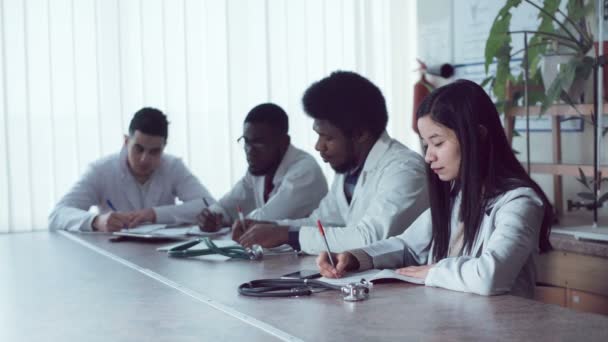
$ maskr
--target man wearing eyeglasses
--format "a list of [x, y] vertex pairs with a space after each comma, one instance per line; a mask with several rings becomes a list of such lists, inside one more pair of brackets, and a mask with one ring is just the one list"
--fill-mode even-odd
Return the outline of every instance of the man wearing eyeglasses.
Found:
[[215, 231], [224, 226], [231, 225], [239, 219], [238, 207], [248, 219], [259, 220], [273, 220], [289, 218], [294, 219], [306, 217], [317, 207], [320, 201], [326, 194], [328, 189], [326, 180], [318, 164], [311, 155], [291, 145], [288, 133], [288, 116], [282, 108], [272, 103], [264, 103], [252, 108], [244, 120], [243, 135], [237, 140], [244, 149], [248, 165], [248, 170], [242, 179], [216, 203], [204, 209], [198, 217], [199, 228], [204, 231]]

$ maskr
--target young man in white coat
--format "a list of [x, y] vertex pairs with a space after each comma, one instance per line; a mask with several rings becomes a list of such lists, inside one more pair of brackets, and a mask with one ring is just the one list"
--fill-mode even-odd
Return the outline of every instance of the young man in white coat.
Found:
[[317, 207], [320, 201], [327, 194], [327, 182], [318, 164], [311, 155], [291, 145], [288, 133], [288, 117], [284, 110], [276, 104], [264, 103], [252, 108], [244, 120], [243, 134], [237, 141], [243, 146], [248, 165], [248, 170], [242, 179], [214, 205], [204, 209], [199, 217], [199, 227], [205, 231], [214, 231], [225, 225], [231, 225], [240, 218], [237, 209], [241, 209], [245, 217], [256, 220], [274, 220], [287, 218], [294, 219], [306, 217]]
[[[91, 164], [85, 174], [57, 204], [49, 216], [50, 229], [62, 229], [74, 231], [96, 231], [109, 232], [146, 223], [170, 224], [175, 223], [195, 223], [197, 215], [203, 207], [203, 197], [207, 203], [215, 202], [209, 192], [187, 168], [180, 159], [163, 153], [168, 135], [168, 123], [166, 117], [160, 110], [146, 107], [136, 112], [129, 125], [129, 135], [125, 135], [123, 148], [120, 152], [103, 158]], [[88, 211], [93, 206], [98, 207], [98, 214]], [[176, 197], [184, 203], [175, 205]]]
[[336, 172], [332, 187], [319, 206], [308, 218], [297, 220], [283, 220], [272, 224], [264, 223], [235, 227], [234, 237], [244, 246], [259, 244], [266, 248], [286, 243], [309, 254], [316, 254], [327, 249], [317, 227], [317, 219], [325, 226], [325, 235], [332, 251], [342, 251], [354, 248], [359, 248], [401, 233], [428, 207], [424, 161], [422, 157], [389, 136], [385, 130], [388, 119], [384, 97], [378, 87], [364, 77], [352, 72], [338, 71], [308, 87], [303, 97], [304, 111], [314, 119], [313, 128], [319, 136], [315, 147]]

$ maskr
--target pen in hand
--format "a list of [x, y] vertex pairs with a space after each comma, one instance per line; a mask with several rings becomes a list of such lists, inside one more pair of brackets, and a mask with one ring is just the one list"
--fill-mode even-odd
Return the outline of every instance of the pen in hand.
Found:
[[[110, 209], [114, 212], [117, 212], [117, 210], [113, 204], [110, 200], [111, 199], [106, 199], [106, 203]], [[124, 229], [128, 229], [128, 225], [126, 225], [122, 228]]]
[[203, 201], [206, 207], [209, 207], [209, 204], [205, 197], [203, 197]]
[[329, 260], [333, 268], [334, 267], [335, 269], [335, 263], [334, 263], [332, 255], [326, 238], [324, 229], [322, 224], [320, 220], [317, 220], [317, 225], [320, 233], [323, 238], [323, 240], [325, 244], [328, 255]]
[[115, 212], [117, 211], [113, 204], [112, 203], [109, 199], [106, 199], [106, 203], [111, 210]]

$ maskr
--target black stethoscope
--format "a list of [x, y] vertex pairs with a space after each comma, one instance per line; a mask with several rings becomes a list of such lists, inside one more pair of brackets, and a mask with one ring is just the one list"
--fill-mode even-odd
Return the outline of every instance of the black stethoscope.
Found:
[[315, 293], [330, 290], [336, 290], [341, 291], [344, 301], [360, 301], [369, 298], [369, 294], [373, 284], [363, 279], [357, 283], [351, 283], [343, 286], [330, 284], [319, 280], [311, 279], [260, 279], [241, 284], [238, 288], [239, 294], [254, 297], [286, 297], [309, 296]]

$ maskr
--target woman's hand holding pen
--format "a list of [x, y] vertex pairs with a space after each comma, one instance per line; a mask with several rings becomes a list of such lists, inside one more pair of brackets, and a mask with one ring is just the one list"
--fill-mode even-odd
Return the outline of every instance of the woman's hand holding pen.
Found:
[[350, 253], [346, 252], [342, 253], [331, 253], [333, 261], [336, 261], [336, 265], [334, 268], [330, 262], [329, 255], [327, 252], [321, 252], [317, 258], [316, 262], [320, 272], [322, 276], [329, 278], [339, 278], [343, 276], [346, 272], [358, 269], [359, 267], [359, 263], [355, 257]]

